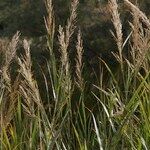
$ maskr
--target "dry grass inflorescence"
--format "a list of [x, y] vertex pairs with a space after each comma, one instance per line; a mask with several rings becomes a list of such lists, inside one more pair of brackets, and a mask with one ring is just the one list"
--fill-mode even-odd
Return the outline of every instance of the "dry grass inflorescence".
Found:
[[[93, 83], [88, 70], [86, 70], [83, 57], [86, 51], [83, 46], [84, 39], [82, 39], [82, 31], [77, 29], [77, 9], [79, 4], [79, 0], [72, 0], [70, 7], [70, 16], [66, 22], [65, 26], [60, 25], [58, 29], [55, 25], [55, 19], [52, 0], [45, 0], [47, 15], [45, 18], [45, 24], [47, 32], [47, 47], [49, 51], [49, 60], [46, 60], [46, 71], [39, 68], [45, 84], [41, 89], [39, 82], [35, 77], [35, 72], [31, 55], [31, 48], [32, 42], [26, 39], [23, 40], [22, 45], [24, 52], [20, 56], [16, 53], [19, 48], [20, 34], [18, 31], [12, 38], [12, 40], [0, 40], [0, 57], [3, 57], [3, 61], [0, 61], [0, 139], [0, 149], [12, 150], [13, 149], [38, 149], [43, 150], [47, 149], [82, 150], [90, 150], [97, 149], [104, 150], [131, 149], [146, 150], [150, 149], [150, 105], [149, 101], [150, 97], [150, 59], [149, 55], [150, 37], [150, 21], [142, 11], [135, 5], [128, 0], [124, 0], [124, 4], [133, 17], [130, 23], [130, 34], [125, 38], [123, 34], [123, 25], [120, 17], [119, 6], [117, 0], [109, 0], [108, 5], [111, 15], [111, 19], [114, 30], [111, 32], [114, 38], [114, 44], [117, 45], [117, 50], [113, 54], [118, 63], [118, 68], [114, 72], [107, 63], [102, 60], [98, 63], [102, 63], [100, 77], [95, 72], [95, 82]], [[75, 60], [70, 60], [70, 52], [73, 50], [70, 45], [74, 39], [76, 44], [74, 48], [76, 52]], [[55, 48], [54, 43], [55, 36], [59, 45], [59, 49]], [[109, 77], [105, 82], [105, 74], [102, 73], [105, 68]], [[41, 95], [41, 91], [46, 95], [43, 99]], [[92, 106], [88, 107], [87, 103], [95, 104]], [[15, 76], [10, 73], [15, 69]], [[11, 64], [16, 63], [17, 69]], [[129, 55], [124, 55], [124, 52], [129, 53]], [[60, 56], [56, 58], [56, 54], [60, 54]]]

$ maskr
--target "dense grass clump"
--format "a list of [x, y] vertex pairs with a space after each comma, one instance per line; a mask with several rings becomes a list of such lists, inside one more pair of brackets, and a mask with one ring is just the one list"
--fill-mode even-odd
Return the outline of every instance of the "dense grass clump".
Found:
[[[142, 11], [128, 0], [124, 0], [125, 8], [129, 10], [132, 16], [132, 22], [129, 22], [130, 26], [130, 34], [125, 38], [122, 30], [123, 26], [120, 17], [118, 5], [116, 0], [108, 0], [108, 7], [112, 20], [113, 31], [111, 31], [114, 38], [114, 44], [118, 49], [113, 53], [113, 59], [117, 62], [114, 69], [105, 61], [98, 57], [99, 68], [93, 68], [93, 71], [86, 69], [88, 68], [84, 62], [84, 51], [82, 36], [82, 31], [76, 26], [78, 0], [73, 0], [70, 7], [70, 15], [64, 27], [60, 25], [58, 29], [55, 25], [55, 19], [52, 2], [51, 0], [46, 0], [45, 2], [48, 15], [45, 18], [45, 24], [47, 32], [47, 48], [49, 52], [49, 56], [44, 63], [44, 67], [39, 65], [35, 67], [30, 53], [32, 42], [26, 39], [22, 39], [18, 31], [10, 41], [6, 40], [0, 40], [1, 49], [0, 54], [3, 58], [0, 62], [0, 141], [0, 150], [10, 150], [17, 149], [23, 150], [30, 149], [51, 150], [55, 149], [72, 150], [117, 150], [119, 149], [146, 150], [150, 149], [150, 85], [150, 59], [149, 54], [150, 42], [150, 21]], [[76, 50], [76, 55], [74, 59], [70, 55], [72, 50]], [[25, 51], [20, 54], [16, 53], [20, 46]], [[36, 74], [35, 68], [38, 68], [40, 74]], [[54, 45], [59, 42], [59, 49]]]

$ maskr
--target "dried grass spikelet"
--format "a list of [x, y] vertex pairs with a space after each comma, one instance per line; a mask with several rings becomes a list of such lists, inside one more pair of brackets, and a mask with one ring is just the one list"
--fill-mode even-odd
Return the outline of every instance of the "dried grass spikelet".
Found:
[[71, 12], [70, 17], [67, 21], [67, 26], [66, 24], [65, 30], [63, 27], [59, 26], [59, 36], [58, 36], [60, 47], [61, 55], [61, 59], [62, 65], [65, 71], [66, 76], [67, 75], [69, 70], [69, 63], [68, 52], [68, 48], [70, 41], [70, 39], [73, 33], [74, 33], [75, 27], [75, 23], [77, 15], [76, 13], [78, 2], [78, 0], [73, 0], [71, 4]]
[[109, 9], [112, 17], [112, 22], [114, 26], [115, 30], [115, 34], [113, 33], [112, 33], [116, 41], [119, 52], [119, 57], [121, 64], [123, 60], [122, 61], [123, 57], [122, 59], [122, 52], [123, 40], [122, 25], [120, 18], [120, 15], [118, 9], [118, 5], [116, 0], [109, 0], [108, 5], [109, 5]]
[[132, 11], [130, 12], [134, 12], [138, 13], [139, 18], [140, 18], [145, 25], [150, 29], [150, 22], [146, 15], [136, 6], [133, 4], [128, 0], [124, 0], [125, 5]]
[[45, 4], [47, 11], [48, 15], [45, 19], [45, 24], [49, 38], [50, 42], [51, 40], [51, 45], [49, 45], [50, 50], [53, 46], [52, 42], [54, 37], [55, 27], [55, 22], [53, 8], [52, 4], [52, 0], [45, 0]]
[[51, 32], [53, 28], [52, 29], [53, 25], [53, 22], [54, 24], [53, 19], [54, 15], [53, 17], [53, 11], [52, 0], [45, 0], [45, 4], [47, 11], [48, 15], [46, 19], [45, 17], [46, 28], [49, 34], [53, 33]]
[[0, 128], [4, 127], [6, 130], [7, 128], [10, 124], [12, 119], [13, 119], [14, 115], [15, 110], [16, 111], [18, 96], [19, 95], [18, 91], [18, 87], [20, 82], [19, 83], [18, 79], [16, 80], [15, 81], [11, 88], [11, 91], [9, 92], [5, 90], [5, 92], [3, 91], [5, 93], [0, 93], [2, 99], [1, 99], [2, 101], [0, 103]]
[[17, 99], [17, 89], [18, 87], [16, 82], [15, 81], [12, 85], [11, 80], [10, 73], [9, 71], [10, 65], [13, 59], [15, 58], [16, 54], [17, 46], [19, 42], [19, 32], [17, 32], [13, 37], [11, 41], [7, 41], [3, 47], [1, 48], [4, 48], [3, 51], [5, 54], [5, 59], [2, 67], [0, 79], [0, 94], [1, 98], [0, 105], [0, 122], [1, 128], [3, 127], [7, 128], [10, 122], [13, 117], [13, 112], [15, 108], [15, 104]]
[[82, 76], [83, 62], [82, 60], [83, 56], [83, 51], [84, 53], [83, 47], [83, 43], [81, 35], [81, 31], [79, 30], [77, 38], [76, 51], [77, 49], [76, 64], [76, 68], [77, 82], [78, 88], [79, 86], [82, 90], [83, 88], [83, 80]]
[[6, 49], [10, 41], [6, 38], [0, 38], [0, 54], [4, 53], [4, 52]]
[[[5, 53], [9, 44], [10, 41], [6, 38], [0, 38], [0, 60], [1, 58], [0, 63], [0, 78], [2, 75], [2, 71], [3, 73], [2, 69], [4, 66], [4, 59]], [[1, 84], [0, 86], [2, 87]]]
[[2, 77], [5, 82], [6, 85], [7, 83], [7, 87], [10, 88], [11, 86], [11, 81], [9, 73], [9, 67], [12, 61], [16, 55], [17, 45], [18, 47], [19, 39], [20, 35], [18, 31], [13, 37], [11, 41], [7, 47], [6, 46], [5, 57], [5, 61], [4, 65], [2, 69]]
[[68, 49], [68, 44], [66, 42], [65, 32], [64, 32], [62, 27], [60, 25], [59, 27], [59, 38], [58, 36], [59, 40], [60, 48], [61, 55], [61, 59], [62, 67], [64, 70], [65, 75], [68, 75], [69, 71], [69, 64]]
[[40, 95], [38, 87], [36, 82], [33, 77], [32, 70], [32, 63], [30, 53], [30, 42], [26, 40], [23, 41], [23, 47], [24, 45], [25, 52], [24, 56], [21, 57], [23, 58], [18, 58], [18, 63], [20, 67], [20, 69], [19, 71], [23, 78], [24, 79], [19, 87], [21, 88], [19, 90], [23, 97], [24, 97], [26, 105], [24, 105], [24, 108], [27, 113], [32, 116], [34, 116], [34, 105], [39, 106], [41, 108], [42, 108]]
[[[145, 31], [142, 26], [140, 22], [139, 24], [139, 28], [138, 35], [136, 35], [137, 37], [136, 36], [136, 41], [133, 40], [133, 44], [131, 48], [132, 50], [132, 55], [135, 69], [138, 71], [142, 66], [144, 70], [147, 71], [149, 70], [147, 58], [147, 55], [149, 51], [150, 45], [150, 30], [148, 29]], [[134, 35], [133, 38], [134, 40]], [[137, 43], [134, 43], [135, 42]]]
[[133, 65], [137, 64], [136, 63], [137, 58], [136, 60], [136, 58], [138, 54], [138, 52], [139, 44], [142, 42], [138, 43], [140, 39], [140, 27], [141, 25], [139, 15], [135, 10], [133, 13], [132, 11], [133, 21], [134, 22], [130, 23], [130, 27], [131, 26], [133, 32], [132, 33], [132, 43], [131, 54], [133, 62]]
[[[131, 51], [132, 53], [133, 65], [136, 69], [137, 70], [141, 67], [143, 66], [143, 68], [148, 70], [148, 65], [147, 61], [146, 56], [149, 50], [150, 46], [150, 24], [149, 20], [143, 12], [136, 6], [127, 0], [124, 0], [125, 3], [131, 11], [131, 13], [133, 17], [133, 23], [130, 23], [131, 26], [133, 31], [132, 36], [132, 51]], [[144, 29], [142, 24], [143, 22], [145, 26], [146, 24], [146, 26]]]
[[23, 58], [18, 58], [18, 62], [20, 66], [20, 72], [26, 80], [30, 83], [32, 83], [32, 70], [31, 72], [32, 63], [30, 53], [30, 45], [29, 41], [25, 40], [24, 39], [23, 44], [25, 52], [25, 55], [21, 57]]
[[62, 67], [61, 67], [63, 75], [62, 84], [63, 88], [66, 94], [67, 93], [71, 90], [71, 85], [70, 70], [69, 58], [68, 53], [68, 44], [66, 44], [66, 41], [65, 34], [62, 27], [60, 25], [59, 27], [59, 42], [60, 46], [61, 58], [61, 63]]
[[70, 68], [68, 52], [68, 49], [70, 41], [70, 39], [73, 34], [76, 27], [75, 25], [77, 14], [76, 12], [78, 4], [78, 0], [73, 0], [71, 4], [71, 10], [69, 19], [67, 20], [67, 24], [65, 28], [64, 28], [61, 26], [59, 26], [59, 33], [58, 38], [60, 46], [61, 58], [61, 63], [64, 76], [64, 89], [66, 89], [66, 91], [70, 91], [71, 87], [70, 69]]
[[73, 34], [76, 27], [75, 25], [77, 16], [77, 9], [79, 2], [78, 0], [72, 0], [71, 7], [71, 12], [70, 17], [67, 22], [66, 31], [66, 44], [69, 45], [69, 42], [72, 35]]

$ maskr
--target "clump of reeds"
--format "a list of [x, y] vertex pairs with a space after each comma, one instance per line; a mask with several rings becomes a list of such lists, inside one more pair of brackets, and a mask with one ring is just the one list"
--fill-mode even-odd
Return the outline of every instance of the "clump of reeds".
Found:
[[[19, 33], [17, 32], [8, 45], [3, 47], [5, 54], [5, 60], [1, 68], [0, 77], [0, 149], [57, 149], [70, 149], [74, 150], [79, 149], [91, 150], [96, 149], [149, 149], [149, 133], [150, 129], [149, 124], [150, 113], [149, 106], [150, 90], [149, 61], [148, 57], [150, 42], [150, 33], [149, 20], [140, 9], [127, 0], [123, 0], [130, 10], [134, 20], [130, 23], [132, 32], [132, 36], [123, 41], [123, 36], [122, 29], [123, 25], [120, 19], [120, 15], [118, 9], [118, 5], [116, 0], [109, 0], [109, 6], [112, 18], [114, 29], [114, 35], [118, 50], [118, 54], [115, 55], [118, 61], [122, 66], [118, 68], [123, 72], [118, 72], [114, 73], [107, 63], [103, 61], [106, 67], [101, 69], [107, 69], [109, 76], [107, 85], [103, 85], [105, 80], [105, 75], [101, 71], [100, 80], [98, 74], [94, 86], [90, 77], [85, 81], [83, 74], [83, 55], [84, 51], [81, 30], [77, 33], [76, 54], [75, 60], [76, 66], [74, 70], [71, 64], [70, 55], [71, 50], [70, 46], [72, 38], [76, 29], [76, 23], [78, 0], [73, 0], [71, 4], [70, 16], [65, 27], [59, 26], [58, 33], [58, 37], [60, 57], [56, 59], [54, 45], [54, 33], [56, 34], [55, 22], [53, 8], [51, 0], [46, 0], [47, 16], [45, 19], [45, 23], [47, 31], [47, 42], [50, 53], [50, 60], [46, 60], [47, 66], [46, 70], [48, 74], [41, 70], [45, 84], [45, 88], [38, 86], [39, 81], [35, 80], [33, 62], [30, 52], [32, 43], [24, 38], [23, 42], [24, 54], [19, 57], [16, 54], [17, 46], [19, 42]], [[11, 62], [17, 57], [18, 71], [16, 81], [12, 83], [12, 78], [10, 74]], [[132, 60], [123, 54], [123, 49], [131, 52]], [[85, 104], [93, 102], [96, 109], [95, 111]], [[141, 74], [140, 70], [141, 66], [146, 71], [145, 76]], [[41, 96], [40, 91], [49, 96], [43, 99]], [[130, 44], [131, 48], [126, 48], [123, 44]], [[91, 74], [86, 68], [84, 74]], [[122, 85], [120, 78], [124, 80]], [[143, 23], [147, 26], [143, 28]], [[73, 108], [76, 103], [77, 107]], [[76, 91], [76, 87], [80, 89]]]

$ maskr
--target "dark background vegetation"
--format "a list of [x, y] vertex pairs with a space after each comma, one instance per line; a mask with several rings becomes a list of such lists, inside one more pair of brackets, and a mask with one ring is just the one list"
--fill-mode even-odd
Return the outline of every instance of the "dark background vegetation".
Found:
[[[46, 56], [45, 50], [43, 47], [45, 40], [46, 31], [44, 23], [44, 16], [46, 16], [46, 11], [45, 7], [44, 0], [36, 0], [36, 2], [33, 0], [0, 0], [0, 36], [1, 38], [5, 37], [9, 38], [17, 32], [15, 31], [20, 31], [23, 36], [32, 39], [33, 43], [32, 54], [38, 58], [42, 56]], [[110, 32], [110, 30], [113, 30], [109, 12], [107, 6], [107, 0], [80, 0], [80, 3], [78, 11], [78, 18], [77, 22], [82, 31], [84, 43], [85, 55], [89, 63], [95, 64], [97, 60], [95, 60], [95, 56], [100, 56], [104, 59], [108, 61], [108, 63], [113, 64], [114, 63], [112, 58], [111, 51], [114, 51], [116, 48], [114, 44], [114, 41]], [[54, 0], [54, 5], [57, 27], [59, 24], [64, 25], [66, 22], [66, 20], [69, 15], [70, 0]], [[123, 32], [124, 30], [124, 35], [128, 35], [129, 25], [128, 27], [128, 22], [125, 21], [127, 17], [130, 17], [128, 13], [122, 6], [122, 0], [119, 0], [122, 20], [124, 27]], [[137, 2], [141, 9], [149, 16], [150, 0], [132, 0], [134, 3]]]

